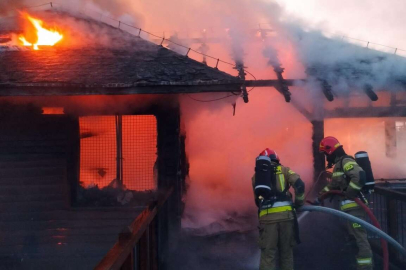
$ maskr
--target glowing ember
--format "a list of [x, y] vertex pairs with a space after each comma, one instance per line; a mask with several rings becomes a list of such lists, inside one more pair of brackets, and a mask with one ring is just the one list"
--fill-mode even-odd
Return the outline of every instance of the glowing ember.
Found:
[[39, 50], [38, 46], [42, 46], [45, 45], [49, 46], [53, 46], [61, 40], [62, 40], [63, 36], [63, 35], [56, 30], [54, 29], [47, 29], [43, 27], [43, 21], [36, 19], [32, 17], [27, 14], [24, 14], [24, 17], [32, 23], [36, 30], [36, 37], [37, 41], [32, 43], [28, 41], [25, 36], [20, 34], [19, 39], [25, 47], [26, 46], [32, 46], [34, 50]]

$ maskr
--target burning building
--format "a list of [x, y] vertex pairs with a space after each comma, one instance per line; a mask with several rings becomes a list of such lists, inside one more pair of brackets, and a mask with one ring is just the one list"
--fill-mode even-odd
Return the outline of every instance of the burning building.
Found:
[[[97, 22], [71, 17], [65, 14], [44, 13], [40, 20], [34, 15], [24, 14], [25, 22], [32, 25], [15, 39], [13, 31], [5, 32], [4, 44], [0, 53], [1, 130], [0, 141], [2, 212], [2, 242], [8, 244], [1, 246], [1, 264], [19, 268], [30, 267], [50, 268], [73, 267], [83, 269], [94, 267], [114, 244], [120, 231], [131, 223], [145, 208], [148, 204], [160, 197], [161, 192], [172, 188], [168, 211], [157, 231], [174, 230], [180, 226], [181, 196], [184, 189], [187, 164], [181, 127], [178, 95], [184, 93], [240, 91], [239, 79], [156, 45]], [[89, 30], [104, 30], [104, 41], [94, 42], [90, 39], [74, 40], [73, 30], [62, 23], [55, 28], [46, 28], [54, 17], [71, 20]], [[44, 34], [59, 39], [48, 42]], [[166, 241], [168, 234], [162, 233], [159, 241]], [[121, 205], [130, 206], [126, 208], [116, 208]]]
[[[56, 268], [75, 258], [76, 267], [91, 268], [107, 253], [121, 231], [118, 243], [99, 266], [112, 265], [111, 259], [124, 244], [132, 243], [136, 250], [125, 251], [132, 256], [117, 259], [113, 263], [133, 263], [140, 256], [166, 261], [164, 250], [153, 251], [145, 247], [151, 241], [166, 245], [172, 236], [167, 233], [179, 229], [185, 178], [188, 169], [181, 123], [187, 116], [180, 113], [183, 94], [200, 93], [225, 93], [234, 100], [241, 94], [247, 102], [249, 87], [265, 87], [259, 93], [272, 92], [272, 96], [262, 96], [252, 99], [265, 108], [263, 102], [272, 103], [273, 110], [264, 119], [265, 123], [247, 118], [249, 136], [236, 136], [243, 131], [239, 122], [228, 125], [229, 136], [222, 137], [224, 144], [232, 138], [243, 150], [227, 148], [227, 156], [217, 150], [207, 154], [207, 145], [198, 140], [200, 159], [197, 168], [206, 186], [188, 194], [187, 199], [198, 201], [186, 214], [204, 212], [194, 207], [209, 204], [212, 210], [222, 210], [221, 215], [209, 227], [222, 230], [221, 221], [232, 223], [240, 204], [249, 205], [242, 210], [253, 213], [250, 185], [245, 181], [233, 195], [221, 197], [218, 193], [250, 177], [252, 166], [249, 162], [264, 142], [277, 144], [287, 152], [300, 146], [310, 153], [284, 155], [311, 179], [324, 169], [324, 160], [316, 150], [323, 133], [344, 131], [335, 129], [334, 121], [350, 122], [346, 118], [379, 118], [377, 132], [386, 131], [379, 144], [387, 148], [387, 158], [393, 157], [395, 151], [393, 135], [403, 124], [405, 95], [400, 91], [387, 91], [404, 86], [402, 76], [404, 59], [371, 51], [373, 57], [368, 56], [363, 48], [301, 32], [295, 40], [297, 47], [296, 55], [301, 62], [302, 76], [286, 79], [284, 58], [271, 47], [263, 51], [262, 58], [269, 62], [265, 73], [274, 79], [268, 80], [246, 80], [243, 59], [235, 60], [239, 77], [235, 77], [188, 58], [188, 48], [183, 56], [165, 48], [166, 38], [159, 39], [156, 45], [140, 38], [141, 29], [132, 29], [132, 35], [121, 29], [129, 26], [115, 20], [117, 29], [90, 19], [73, 17], [65, 13], [47, 12], [20, 16], [17, 29], [5, 29], [0, 37], [0, 81], [1, 109], [0, 150], [3, 200], [4, 246], [0, 253], [6, 263], [14, 267], [29, 265]], [[144, 210], [146, 204], [160, 205], [159, 192], [169, 190], [174, 191], [154, 226], [145, 228], [155, 210]], [[194, 125], [196, 131], [203, 134], [200, 138], [217, 137], [222, 124]], [[335, 52], [328, 51], [320, 57], [324, 47], [355, 51], [339, 61]], [[225, 160], [233, 165], [234, 171], [218, 173]], [[229, 112], [230, 117], [236, 113], [236, 103], [228, 102]], [[263, 42], [271, 30], [261, 29], [258, 35]], [[175, 41], [187, 44], [195, 42], [177, 37]], [[292, 147], [288, 137], [302, 140]], [[42, 32], [51, 36], [51, 41], [39, 38]], [[255, 130], [260, 128], [264, 137], [254, 137]], [[215, 40], [205, 36], [202, 46]], [[252, 148], [243, 148], [247, 137]], [[301, 128], [294, 129], [286, 122], [292, 122]], [[212, 197], [206, 196], [204, 188], [210, 189]], [[197, 224], [202, 225], [201, 219], [192, 216]], [[137, 235], [135, 228], [144, 230], [142, 235]], [[350, 129], [344, 138], [351, 140]], [[121, 230], [137, 217], [129, 228]], [[203, 163], [211, 163], [208, 171]], [[200, 132], [207, 127], [211, 128], [209, 132]], [[372, 155], [372, 162], [381, 157]], [[153, 239], [157, 230], [160, 239]], [[203, 102], [217, 99], [209, 97]], [[126, 204], [129, 208], [116, 208]], [[251, 117], [258, 117], [255, 110]], [[401, 63], [398, 70], [394, 64]], [[224, 113], [216, 107], [215, 112]]]

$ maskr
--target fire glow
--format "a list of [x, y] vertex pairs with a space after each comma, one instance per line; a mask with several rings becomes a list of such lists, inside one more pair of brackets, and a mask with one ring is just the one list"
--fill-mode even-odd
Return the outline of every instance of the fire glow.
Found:
[[27, 14], [23, 14], [24, 18], [28, 20], [34, 27], [36, 32], [35, 31], [35, 35], [30, 34], [36, 38], [36, 42], [31, 42], [27, 41], [27, 38], [23, 35], [18, 36], [20, 41], [21, 41], [24, 46], [32, 46], [34, 50], [39, 50], [39, 46], [53, 46], [57, 43], [63, 39], [63, 35], [55, 29], [47, 29], [43, 27], [43, 21], [39, 19], [34, 18]]

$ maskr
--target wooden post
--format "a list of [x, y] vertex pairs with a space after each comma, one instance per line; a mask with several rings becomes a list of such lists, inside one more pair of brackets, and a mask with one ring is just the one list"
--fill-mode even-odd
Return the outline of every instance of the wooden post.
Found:
[[386, 152], [386, 156], [390, 158], [395, 158], [397, 154], [397, 143], [396, 124], [395, 120], [386, 120], [385, 123], [385, 140]]
[[167, 111], [157, 114], [158, 126], [158, 191], [167, 189], [173, 187], [174, 190], [166, 203], [158, 215], [158, 242], [159, 250], [158, 257], [160, 264], [160, 269], [165, 267], [166, 257], [169, 250], [176, 247], [181, 228], [182, 190], [180, 167], [181, 154], [180, 133], [180, 111], [178, 106], [169, 113]]
[[316, 181], [320, 173], [325, 170], [325, 158], [323, 154], [319, 153], [319, 145], [321, 141], [324, 137], [324, 120], [318, 120], [316, 121], [311, 121], [313, 129], [312, 142], [313, 157], [314, 177], [314, 181]]

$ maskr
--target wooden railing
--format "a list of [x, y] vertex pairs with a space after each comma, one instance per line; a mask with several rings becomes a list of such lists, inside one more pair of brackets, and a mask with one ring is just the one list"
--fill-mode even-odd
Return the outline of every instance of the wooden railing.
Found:
[[[404, 247], [406, 247], [406, 193], [399, 192], [393, 189], [376, 186], [374, 192], [371, 197], [371, 204], [370, 206], [381, 225], [382, 229]], [[402, 257], [398, 252], [391, 247], [389, 247], [390, 257], [391, 262], [395, 261], [399, 263], [403, 266], [406, 266], [406, 258]]]
[[158, 220], [158, 214], [164, 207], [173, 191], [171, 187], [169, 190], [159, 196], [157, 201], [154, 202], [146, 209], [126, 228], [122, 230], [118, 237], [118, 240], [94, 269], [97, 270], [135, 270], [157, 270], [159, 262], [158, 258], [159, 244], [163, 242], [158, 239], [163, 237], [159, 235]]

